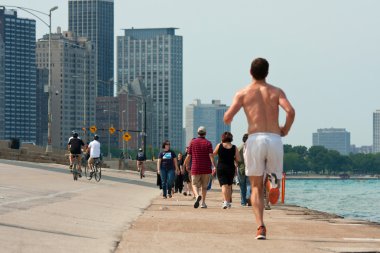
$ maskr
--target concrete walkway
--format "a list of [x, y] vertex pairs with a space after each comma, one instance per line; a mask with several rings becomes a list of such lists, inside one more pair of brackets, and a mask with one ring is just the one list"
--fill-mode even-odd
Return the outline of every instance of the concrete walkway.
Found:
[[294, 253], [329, 252], [380, 252], [380, 225], [357, 221], [343, 219], [336, 216], [293, 206], [279, 205], [275, 206], [269, 211], [265, 211], [265, 219], [267, 227], [267, 240], [263, 241], [255, 240], [256, 227], [251, 207], [239, 207], [239, 193], [235, 190], [232, 209], [221, 210], [221, 193], [217, 190], [210, 191], [207, 198], [208, 209], [193, 209], [193, 200], [180, 194], [176, 194], [172, 199], [166, 199], [156, 198], [150, 206], [133, 224], [129, 230], [125, 231], [116, 253], [133, 252], [155, 253], [160, 252], [179, 252], [183, 253], [206, 252], [228, 253], [235, 252], [258, 252], [262, 253], [269, 252]]
[[380, 252], [380, 225], [344, 219], [331, 215], [293, 206], [279, 205], [265, 212], [268, 241], [255, 241], [256, 226], [251, 207], [240, 207], [238, 190], [234, 191], [233, 208], [225, 210], [221, 210], [221, 193], [215, 181], [207, 199], [208, 209], [193, 209], [193, 199], [176, 193], [173, 198], [164, 200], [159, 196], [160, 192], [155, 183], [156, 177], [153, 172], [141, 181], [136, 172], [105, 169], [101, 182], [89, 181], [83, 178], [74, 183], [66, 165], [42, 164], [4, 160], [0, 160], [0, 252], [123, 252], [163, 252], [167, 253], [174, 252], [215, 252], [220, 253], [229, 252], [279, 252], [283, 253], [326, 252]]
[[113, 252], [119, 243], [122, 233], [127, 230], [132, 222], [151, 204], [151, 200], [160, 195], [153, 176], [140, 180], [136, 172], [123, 172], [107, 169], [103, 170], [103, 175], [101, 181], [96, 183], [94, 179], [89, 181], [83, 177], [77, 181], [73, 181], [73, 177], [68, 170], [68, 166], [53, 164], [43, 164], [5, 160], [0, 160], [0, 252], [34, 252], [38, 253], [45, 252], [76, 252], [80, 253], [87, 252]]

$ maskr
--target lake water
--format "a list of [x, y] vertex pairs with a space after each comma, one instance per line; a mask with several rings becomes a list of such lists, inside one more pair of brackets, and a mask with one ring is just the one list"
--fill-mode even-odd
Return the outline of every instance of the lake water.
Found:
[[293, 204], [311, 209], [337, 214], [346, 218], [357, 219], [380, 222], [380, 179], [351, 179], [347, 180], [335, 179], [286, 179], [286, 189], [285, 204]]

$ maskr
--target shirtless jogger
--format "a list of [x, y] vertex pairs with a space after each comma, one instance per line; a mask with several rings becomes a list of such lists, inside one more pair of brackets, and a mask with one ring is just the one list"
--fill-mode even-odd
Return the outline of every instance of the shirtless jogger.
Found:
[[[287, 136], [295, 117], [295, 111], [282, 90], [267, 83], [266, 78], [268, 74], [269, 64], [264, 58], [257, 58], [252, 62], [250, 72], [253, 78], [252, 83], [236, 93], [231, 106], [224, 116], [224, 122], [229, 125], [236, 113], [243, 107], [248, 123], [248, 131], [249, 135], [244, 153], [244, 157], [246, 168], [246, 174], [249, 178], [252, 189], [251, 200], [257, 224], [258, 225], [256, 239], [266, 239], [266, 228], [263, 219], [264, 202], [263, 195], [263, 178], [264, 174], [275, 173], [278, 179], [282, 179], [283, 155], [283, 145], [281, 140], [281, 136]], [[286, 121], [284, 126], [279, 126], [279, 105], [286, 113]]]

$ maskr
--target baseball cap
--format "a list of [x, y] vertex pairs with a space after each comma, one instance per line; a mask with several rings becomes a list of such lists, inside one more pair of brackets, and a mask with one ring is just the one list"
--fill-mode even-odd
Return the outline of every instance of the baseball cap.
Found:
[[205, 134], [206, 132], [206, 128], [204, 126], [200, 126], [197, 131], [199, 135], [200, 134]]

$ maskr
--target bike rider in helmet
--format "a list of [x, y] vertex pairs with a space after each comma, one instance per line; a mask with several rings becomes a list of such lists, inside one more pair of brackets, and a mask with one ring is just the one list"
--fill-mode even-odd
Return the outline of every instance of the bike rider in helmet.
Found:
[[94, 136], [94, 140], [90, 142], [87, 149], [87, 153], [91, 154], [90, 155], [90, 157], [88, 161], [88, 165], [91, 170], [93, 170], [94, 159], [96, 159], [100, 158], [101, 154], [100, 148], [101, 146], [100, 142], [97, 140], [99, 140], [99, 136], [95, 134]]
[[146, 157], [144, 152], [143, 152], [142, 148], [139, 148], [136, 158], [137, 162], [136, 165], [137, 163], [137, 169], [140, 173], [140, 168], [141, 170], [142, 176], [145, 177], [144, 171], [145, 173], [144, 162], [146, 161]]
[[84, 146], [84, 142], [80, 139], [77, 132], [73, 131], [72, 132], [72, 137], [70, 137], [68, 142], [67, 147], [70, 153], [69, 159], [70, 161], [70, 171], [72, 171], [73, 163], [73, 159], [74, 155], [78, 157], [78, 168], [80, 178], [81, 176], [81, 159], [82, 147]]

